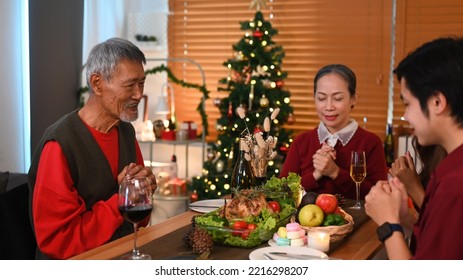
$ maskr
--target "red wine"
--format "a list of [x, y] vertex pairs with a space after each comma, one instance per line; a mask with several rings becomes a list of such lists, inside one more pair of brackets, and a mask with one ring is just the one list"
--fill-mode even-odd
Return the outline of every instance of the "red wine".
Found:
[[124, 207], [119, 207], [119, 210], [124, 218], [129, 221], [133, 223], [137, 223], [143, 220], [148, 216], [149, 216], [152, 210], [152, 206], [150, 205], [138, 205], [140, 206]]

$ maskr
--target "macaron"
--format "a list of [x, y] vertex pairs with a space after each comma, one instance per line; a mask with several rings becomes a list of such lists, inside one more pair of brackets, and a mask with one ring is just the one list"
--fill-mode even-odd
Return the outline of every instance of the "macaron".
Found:
[[296, 239], [292, 239], [290, 243], [290, 246], [297, 247], [301, 247], [305, 245], [304, 240], [303, 238], [298, 238]]
[[289, 246], [290, 244], [290, 240], [286, 238], [279, 237], [278, 239], [277, 237], [276, 244], [279, 246]]
[[300, 229], [296, 231], [288, 231], [287, 234], [287, 238], [292, 240], [293, 239], [297, 239], [302, 237], [305, 236], [305, 231], [304, 229]]
[[273, 238], [272, 239], [276, 242], [279, 237], [278, 233], [275, 232], [273, 235]]
[[298, 231], [300, 228], [300, 224], [296, 222], [292, 222], [294, 223], [289, 223], [286, 225], [286, 229], [288, 232], [293, 231]]
[[278, 231], [277, 232], [278, 236], [283, 238], [287, 238], [287, 229], [284, 227], [279, 227]]

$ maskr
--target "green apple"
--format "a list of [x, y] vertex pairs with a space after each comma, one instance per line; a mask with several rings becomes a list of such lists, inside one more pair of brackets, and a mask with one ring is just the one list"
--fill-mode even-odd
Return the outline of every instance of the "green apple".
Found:
[[314, 204], [308, 204], [306, 205], [300, 209], [298, 216], [299, 223], [303, 226], [307, 226], [314, 227], [321, 225], [323, 221], [324, 217], [324, 215], [322, 209], [318, 206]]

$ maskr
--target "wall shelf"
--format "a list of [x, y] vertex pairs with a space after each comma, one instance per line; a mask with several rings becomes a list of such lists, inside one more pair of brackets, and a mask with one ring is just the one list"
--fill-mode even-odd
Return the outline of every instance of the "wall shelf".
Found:
[[[154, 167], [153, 153], [154, 149], [153, 150], [154, 145], [159, 144], [163, 144], [175, 146], [185, 146], [185, 156], [184, 154], [185, 162], [185, 178], [189, 178], [189, 166], [188, 168], [189, 160], [189, 148], [191, 144], [199, 143], [203, 142], [200, 139], [186, 140], [185, 141], [167, 140], [158, 139], [154, 141], [138, 141], [139, 143], [149, 145], [149, 157], [150, 167]], [[204, 151], [203, 149], [203, 153], [204, 155]]]

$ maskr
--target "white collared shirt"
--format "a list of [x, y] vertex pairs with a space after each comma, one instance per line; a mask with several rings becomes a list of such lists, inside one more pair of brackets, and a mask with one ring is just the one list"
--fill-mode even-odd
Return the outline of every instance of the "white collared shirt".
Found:
[[320, 143], [321, 144], [326, 141], [326, 142], [329, 146], [334, 147], [339, 139], [340, 143], [344, 146], [346, 146], [358, 128], [358, 123], [353, 119], [351, 119], [349, 124], [345, 127], [334, 134], [331, 134], [323, 122], [320, 122], [319, 126], [318, 127], [318, 135]]

